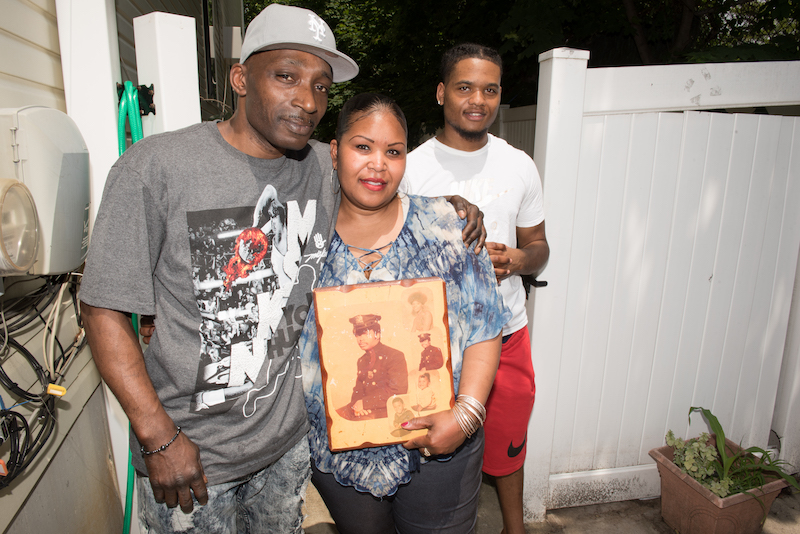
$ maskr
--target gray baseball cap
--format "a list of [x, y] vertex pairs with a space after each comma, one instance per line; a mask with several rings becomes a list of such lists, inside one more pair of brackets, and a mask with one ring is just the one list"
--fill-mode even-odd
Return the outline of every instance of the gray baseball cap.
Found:
[[248, 26], [242, 45], [240, 63], [244, 63], [246, 59], [254, 53], [269, 50], [287, 49], [304, 51], [320, 57], [331, 66], [333, 74], [333, 82], [337, 83], [352, 79], [358, 74], [359, 68], [355, 61], [337, 50], [334, 35], [327, 23], [310, 10], [297, 7], [278, 4], [271, 4], [255, 17]]

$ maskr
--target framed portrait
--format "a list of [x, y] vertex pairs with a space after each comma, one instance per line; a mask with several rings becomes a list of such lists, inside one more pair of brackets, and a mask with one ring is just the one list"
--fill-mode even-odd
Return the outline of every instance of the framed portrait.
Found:
[[313, 295], [316, 317], [323, 390], [330, 450], [338, 451], [400, 443], [426, 433], [426, 429], [409, 431], [402, 428], [401, 424], [413, 418], [451, 409], [455, 402], [452, 371], [445, 285], [441, 278], [415, 279], [330, 287], [314, 289]]

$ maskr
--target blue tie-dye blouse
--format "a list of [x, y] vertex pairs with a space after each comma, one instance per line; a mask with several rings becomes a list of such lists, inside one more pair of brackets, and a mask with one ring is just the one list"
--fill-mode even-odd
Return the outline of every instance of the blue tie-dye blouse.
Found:
[[[402, 198], [405, 222], [400, 234], [367, 279], [357, 261], [336, 233], [332, 239], [326, 262], [320, 272], [319, 287], [438, 276], [446, 282], [453, 376], [456, 393], [460, 381], [462, 357], [465, 348], [497, 336], [512, 314], [505, 307], [499, 293], [493, 268], [485, 249], [478, 255], [464, 245], [461, 234], [464, 224], [449, 203], [440, 198], [428, 198], [409, 195]], [[409, 482], [419, 460], [417, 449], [409, 451], [398, 445], [394, 445], [333, 453], [329, 450], [328, 443], [315, 318], [312, 305], [300, 342], [304, 386], [311, 427], [309, 437], [312, 458], [320, 471], [333, 474], [338, 483], [381, 497], [394, 494], [399, 485]]]

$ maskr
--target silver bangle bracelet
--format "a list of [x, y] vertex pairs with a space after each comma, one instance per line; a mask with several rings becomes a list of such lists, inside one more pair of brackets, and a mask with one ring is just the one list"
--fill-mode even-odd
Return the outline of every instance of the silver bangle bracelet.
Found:
[[470, 426], [466, 420], [466, 417], [463, 413], [463, 407], [456, 403], [452, 409], [452, 412], [459, 426], [468, 438], [471, 437]]
[[461, 401], [469, 411], [473, 413], [478, 419], [481, 427], [485, 423], [486, 417], [486, 410], [483, 404], [475, 398], [465, 394], [458, 395], [457, 401]]
[[457, 422], [462, 430], [469, 439], [478, 429], [482, 427], [485, 421], [486, 415], [485, 407], [476, 399], [468, 395], [458, 395], [452, 411]]

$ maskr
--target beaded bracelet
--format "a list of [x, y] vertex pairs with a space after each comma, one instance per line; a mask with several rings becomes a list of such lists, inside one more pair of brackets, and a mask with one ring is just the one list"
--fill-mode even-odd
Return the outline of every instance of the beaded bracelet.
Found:
[[140, 451], [143, 457], [155, 454], [161, 452], [165, 450], [176, 440], [178, 436], [181, 432], [181, 427], [177, 425], [177, 430], [175, 435], [167, 443], [156, 449], [151, 451], [145, 451], [144, 446], [140, 446]]

